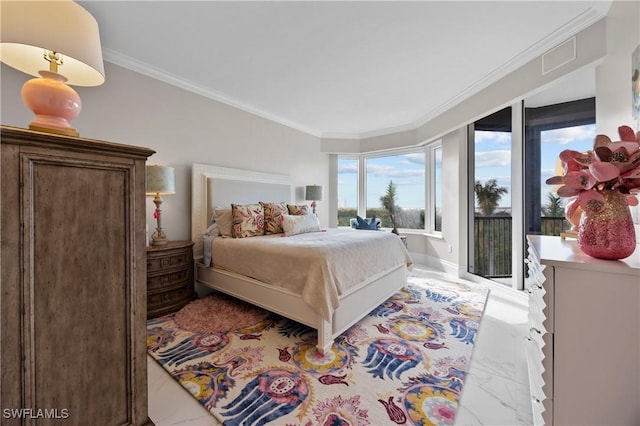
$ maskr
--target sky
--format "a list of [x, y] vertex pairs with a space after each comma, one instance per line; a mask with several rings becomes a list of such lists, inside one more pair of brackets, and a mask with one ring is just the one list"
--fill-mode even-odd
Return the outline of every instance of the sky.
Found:
[[[508, 192], [501, 199], [499, 206], [505, 208], [511, 206], [511, 164], [510, 133], [476, 131], [476, 153], [475, 157], [476, 173], [475, 178], [483, 183], [492, 178], [496, 179], [499, 186], [507, 188]], [[595, 135], [595, 124], [544, 131], [541, 135], [541, 174], [540, 178], [541, 192], [541, 203], [543, 207], [548, 204], [548, 195], [554, 188], [544, 183], [548, 178], [554, 175], [554, 171], [557, 166], [558, 154], [565, 149], [570, 149], [582, 152], [591, 149]]]
[[[367, 159], [367, 207], [381, 207], [380, 199], [386, 192], [388, 184], [391, 180], [396, 188], [396, 204], [404, 209], [419, 208], [424, 208], [425, 202], [424, 182], [425, 176], [425, 153], [414, 153], [397, 156], [371, 158]], [[357, 160], [343, 160], [339, 161], [338, 180], [338, 199], [339, 207], [350, 207], [355, 208], [357, 204]]]
[[[416, 153], [399, 156], [367, 159], [368, 186], [367, 202], [369, 206], [380, 207], [380, 199], [391, 179], [396, 186], [397, 204], [403, 208], [423, 208], [425, 197], [423, 188], [425, 155]], [[509, 208], [511, 204], [510, 166], [511, 162], [510, 133], [476, 131], [475, 178], [483, 182], [495, 177], [499, 186], [507, 187], [508, 193], [503, 196], [499, 204], [501, 208]], [[542, 133], [541, 148], [541, 206], [547, 205], [548, 195], [553, 188], [545, 183], [546, 179], [554, 175], [558, 154], [565, 149], [571, 149], [583, 152], [591, 148], [595, 134], [595, 124], [547, 131]], [[357, 207], [357, 159], [348, 160], [342, 159], [339, 161], [338, 180], [338, 197], [339, 207]], [[441, 205], [440, 200], [436, 199], [437, 205]]]

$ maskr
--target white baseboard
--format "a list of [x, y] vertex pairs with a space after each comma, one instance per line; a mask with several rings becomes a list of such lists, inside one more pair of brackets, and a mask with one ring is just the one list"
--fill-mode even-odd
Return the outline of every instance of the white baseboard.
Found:
[[410, 251], [410, 255], [413, 260], [415, 264], [420, 264], [432, 268], [437, 271], [446, 273], [454, 276], [459, 278], [459, 268], [457, 264], [432, 256], [421, 253], [411, 253]]

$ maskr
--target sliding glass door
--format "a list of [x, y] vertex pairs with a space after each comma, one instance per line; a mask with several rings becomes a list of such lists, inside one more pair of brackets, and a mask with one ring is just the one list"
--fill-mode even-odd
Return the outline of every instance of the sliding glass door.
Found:
[[480, 120], [473, 124], [469, 133], [470, 182], [469, 243], [469, 272], [482, 277], [509, 284], [511, 279], [512, 255], [512, 179], [511, 175], [512, 157], [511, 108], [506, 108]]

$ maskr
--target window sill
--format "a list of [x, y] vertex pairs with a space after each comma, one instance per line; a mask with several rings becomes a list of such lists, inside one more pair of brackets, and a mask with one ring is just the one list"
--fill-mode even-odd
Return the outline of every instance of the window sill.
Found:
[[[431, 233], [423, 230], [411, 229], [398, 229], [398, 232], [402, 235], [418, 235], [434, 239], [444, 240], [443, 239], [442, 233]], [[382, 228], [386, 230], [388, 229], [390, 232], [390, 228]]]
[[[441, 233], [430, 233], [426, 231], [422, 230], [414, 229], [398, 229], [399, 235], [415, 235], [422, 236], [434, 239], [445, 240]], [[348, 226], [339, 226], [336, 228], [345, 229], [353, 229]], [[391, 232], [391, 228], [384, 228], [384, 227], [380, 230], [387, 232]]]

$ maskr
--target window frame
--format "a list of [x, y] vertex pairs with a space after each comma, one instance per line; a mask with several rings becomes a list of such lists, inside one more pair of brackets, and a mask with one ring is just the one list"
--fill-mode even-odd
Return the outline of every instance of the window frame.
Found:
[[[442, 140], [438, 140], [425, 145], [426, 150], [425, 167], [425, 204], [425, 231], [430, 235], [440, 238], [442, 238], [442, 230], [436, 230], [436, 220], [437, 216], [436, 209], [437, 188], [436, 173], [437, 166], [436, 159], [436, 150], [441, 149], [441, 167], [442, 169], [443, 153]], [[442, 179], [439, 183], [441, 197], [443, 193]], [[441, 170], [441, 179], [443, 174]], [[441, 211], [441, 217], [444, 215]]]
[[[339, 168], [340, 160], [350, 160], [356, 162], [356, 210], [358, 215], [360, 215], [359, 207], [359, 203], [361, 192], [361, 188], [359, 184], [361, 171], [361, 162], [359, 154], [345, 154], [343, 155], [337, 155], [338, 172]], [[337, 203], [339, 205], [340, 200], [337, 195]], [[336, 212], [340, 207], [337, 205], [336, 207]]]
[[[358, 190], [357, 211], [360, 216], [366, 215], [367, 203], [367, 184], [366, 161], [370, 159], [403, 155], [417, 153], [425, 154], [425, 161], [424, 165], [425, 169], [424, 177], [425, 201], [423, 206], [425, 214], [425, 225], [423, 229], [401, 228], [397, 228], [404, 233], [418, 233], [432, 236], [442, 238], [442, 231], [435, 231], [436, 184], [435, 175], [436, 164], [435, 161], [435, 151], [442, 148], [442, 140], [439, 139], [435, 141], [423, 144], [417, 147], [404, 148], [372, 153], [350, 154], [338, 154], [338, 160], [343, 159], [358, 159], [358, 170], [357, 174]], [[440, 190], [442, 194], [442, 182], [440, 181]]]

